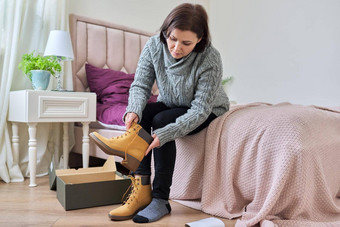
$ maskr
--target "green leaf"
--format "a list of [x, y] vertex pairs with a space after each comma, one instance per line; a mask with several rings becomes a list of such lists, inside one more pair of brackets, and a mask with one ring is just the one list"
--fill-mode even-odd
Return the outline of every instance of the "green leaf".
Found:
[[20, 68], [24, 74], [27, 75], [30, 80], [32, 80], [31, 77], [31, 70], [45, 70], [50, 72], [54, 76], [56, 72], [60, 72], [61, 70], [61, 66], [56, 57], [51, 56], [47, 56], [45, 57], [39, 54], [35, 55], [33, 50], [33, 52], [28, 54], [24, 54], [21, 61], [18, 66], [19, 70]]
[[222, 80], [222, 85], [224, 85], [231, 82], [233, 79], [233, 77], [231, 76], [229, 77], [228, 77]]

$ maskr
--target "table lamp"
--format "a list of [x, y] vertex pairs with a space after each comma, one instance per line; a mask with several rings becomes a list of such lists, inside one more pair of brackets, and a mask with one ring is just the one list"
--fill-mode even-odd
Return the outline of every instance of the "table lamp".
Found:
[[[44, 56], [53, 56], [57, 57], [59, 64], [63, 59], [63, 61], [68, 60], [73, 60], [74, 56], [71, 42], [70, 35], [68, 32], [60, 30], [52, 30], [49, 35], [48, 41], [45, 49]], [[57, 86], [55, 90], [60, 91], [64, 91], [63, 86], [62, 88], [61, 79], [63, 70], [62, 66], [62, 71], [56, 73], [57, 82]]]

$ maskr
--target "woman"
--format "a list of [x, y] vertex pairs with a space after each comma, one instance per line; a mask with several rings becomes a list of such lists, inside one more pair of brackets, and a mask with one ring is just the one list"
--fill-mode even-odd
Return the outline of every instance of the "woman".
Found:
[[[160, 29], [160, 34], [151, 37], [145, 46], [141, 54], [133, 83], [130, 88], [129, 103], [123, 118], [128, 130], [136, 121], [147, 131], [152, 134], [153, 140], [147, 149], [145, 157], [141, 162], [132, 179], [134, 188], [127, 201], [124, 205], [110, 212], [109, 217], [113, 220], [125, 220], [133, 217], [133, 221], [139, 223], [152, 222], [158, 220], [172, 211], [168, 202], [176, 155], [175, 139], [196, 133], [208, 126], [211, 121], [228, 111], [229, 107], [228, 98], [221, 86], [222, 70], [222, 64], [219, 52], [211, 45], [208, 24], [208, 20], [206, 12], [202, 6], [185, 3], [178, 6], [169, 13]], [[152, 87], [155, 80], [159, 89], [159, 95], [156, 103], [146, 104], [150, 96]], [[152, 152], [154, 156], [155, 176], [152, 189], [150, 185], [151, 165], [151, 156]]]

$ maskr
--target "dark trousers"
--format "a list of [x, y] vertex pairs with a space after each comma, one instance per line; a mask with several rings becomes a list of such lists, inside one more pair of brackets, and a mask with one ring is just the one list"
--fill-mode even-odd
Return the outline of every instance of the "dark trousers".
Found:
[[[171, 141], [158, 148], [153, 149], [147, 156], [145, 156], [135, 173], [141, 175], [151, 175], [151, 156], [153, 152], [154, 157], [154, 161], [155, 175], [153, 182], [152, 198], [159, 198], [168, 200], [170, 192], [170, 187], [172, 184], [172, 177], [173, 175], [176, 157], [176, 148], [175, 141]], [[140, 124], [145, 130], [151, 134], [151, 127], [154, 130], [161, 128], [167, 125], [167, 124], [175, 122], [177, 118], [187, 112], [188, 108], [184, 107], [174, 108], [170, 108], [159, 102], [147, 104], [143, 112], [142, 119]], [[216, 117], [216, 115], [212, 113], [204, 123], [197, 128], [188, 134], [191, 135], [197, 133], [209, 125]]]

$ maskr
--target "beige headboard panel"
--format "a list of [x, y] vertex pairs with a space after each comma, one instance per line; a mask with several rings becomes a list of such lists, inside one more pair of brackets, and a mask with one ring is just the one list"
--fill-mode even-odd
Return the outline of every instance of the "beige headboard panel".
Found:
[[99, 20], [73, 14], [70, 14], [70, 31], [74, 53], [74, 58], [72, 65], [73, 87], [74, 91], [89, 91], [86, 77], [85, 64], [88, 63], [97, 67], [106, 68], [123, 71], [129, 73], [134, 73], [136, 69], [139, 57], [142, 50], [149, 37], [154, 34], [147, 32]]

